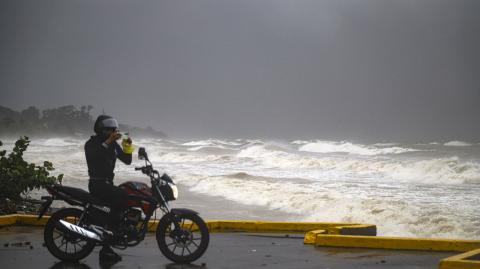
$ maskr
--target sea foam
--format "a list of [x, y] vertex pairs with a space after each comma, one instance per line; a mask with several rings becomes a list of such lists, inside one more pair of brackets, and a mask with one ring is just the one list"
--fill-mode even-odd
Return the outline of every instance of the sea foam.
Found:
[[330, 153], [339, 152], [351, 154], [363, 155], [367, 155], [371, 156], [373, 155], [394, 154], [398, 154], [415, 151], [420, 151], [416, 149], [397, 147], [385, 147], [367, 146], [359, 144], [354, 144], [350, 142], [344, 142], [322, 141], [318, 141], [305, 144], [299, 147], [299, 151], [303, 151], [319, 153]]

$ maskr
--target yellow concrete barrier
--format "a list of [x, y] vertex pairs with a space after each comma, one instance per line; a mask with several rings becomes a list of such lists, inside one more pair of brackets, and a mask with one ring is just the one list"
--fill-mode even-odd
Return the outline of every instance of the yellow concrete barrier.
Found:
[[471, 251], [454, 256], [441, 260], [439, 265], [439, 269], [479, 269], [480, 267], [480, 249], [476, 249], [476, 250]]
[[304, 244], [315, 244], [317, 236], [322, 234], [339, 235], [357, 235], [372, 236], [376, 236], [376, 225], [350, 224], [339, 224], [336, 226], [325, 226], [321, 228], [323, 229], [313, 230], [307, 231], [304, 238]]
[[43, 216], [42, 218], [38, 219], [38, 217], [34, 215], [18, 215], [17, 218], [16, 224], [21, 225], [41, 226], [44, 226], [47, 222], [50, 217], [51, 216]]
[[8, 215], [0, 216], [0, 226], [17, 225], [21, 225], [40, 226], [44, 226], [50, 217], [48, 216], [44, 216], [40, 219], [38, 221], [37, 216], [33, 215], [13, 214], [12, 215]]
[[359, 236], [337, 235], [328, 235], [318, 234], [316, 238], [315, 246], [322, 246], [344, 247], [367, 248], [391, 249], [402, 250], [418, 250], [441, 251], [454, 251], [458, 252], [469, 251], [480, 247], [480, 241], [474, 240], [461, 240], [443, 239], [421, 238], [390, 237], [376, 236]]
[[150, 222], [149, 220], [148, 227], [148, 232], [155, 232], [157, 228], [159, 221], [160, 220], [151, 220]]
[[[300, 233], [307, 234], [308, 239], [304, 242], [308, 244], [314, 244], [317, 231], [322, 231], [321, 233], [335, 234], [366, 235], [376, 235], [376, 225], [344, 223], [330, 223], [308, 222], [286, 222], [239, 220], [211, 220], [206, 222], [207, 226], [211, 232], [260, 232], [264, 233], [271, 232]], [[14, 214], [12, 215], [0, 216], [0, 225], [15, 225], [13, 224], [26, 225], [41, 226], [45, 225], [50, 216], [44, 216], [38, 220], [36, 215], [30, 215]], [[153, 232], [156, 230], [159, 220], [150, 220], [148, 227], [148, 231]]]
[[317, 235], [323, 234], [327, 234], [329, 232], [326, 230], [312, 230], [314, 231], [309, 231], [305, 234], [304, 239], [304, 244], [315, 244], [317, 237]]
[[13, 215], [6, 215], [0, 216], [0, 226], [5, 226], [12, 225], [16, 224], [17, 219], [17, 215], [15, 214], [11, 214]]
[[254, 221], [243, 221], [221, 220], [214, 221], [208, 221], [207, 224], [211, 232], [274, 232], [303, 233], [305, 236], [304, 244], [314, 244], [315, 242], [316, 234], [322, 233], [335, 234], [365, 235], [376, 236], [376, 226], [372, 225], [345, 223], [329, 223], [307, 222], [276, 222]]
[[[272, 222], [260, 221], [238, 220], [211, 220], [206, 222], [207, 226], [210, 232], [250, 232], [275, 233], [279, 232], [292, 233], [306, 233], [309, 235], [309, 239], [307, 243], [313, 244], [315, 241], [314, 232], [318, 230], [326, 231], [337, 234], [351, 234], [376, 235], [376, 225], [368, 225], [344, 223], [326, 223], [304, 222]], [[152, 220], [149, 224], [149, 231], [155, 231], [158, 224], [158, 220]]]

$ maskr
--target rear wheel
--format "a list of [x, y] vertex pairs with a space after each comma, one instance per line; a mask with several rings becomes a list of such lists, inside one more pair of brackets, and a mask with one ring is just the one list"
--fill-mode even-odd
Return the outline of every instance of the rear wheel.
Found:
[[85, 239], [67, 230], [59, 221], [63, 220], [79, 226], [83, 224], [79, 222], [82, 211], [75, 208], [66, 208], [58, 211], [51, 216], [46, 225], [44, 231], [44, 236], [45, 244], [50, 253], [59, 259], [65, 261], [77, 261], [86, 257], [93, 251], [96, 243]]
[[170, 260], [179, 263], [189, 263], [196, 260], [202, 256], [208, 247], [209, 241], [209, 232], [205, 223], [198, 215], [192, 214], [185, 214], [181, 215], [167, 214], [161, 219], [156, 232], [156, 239], [161, 252]]

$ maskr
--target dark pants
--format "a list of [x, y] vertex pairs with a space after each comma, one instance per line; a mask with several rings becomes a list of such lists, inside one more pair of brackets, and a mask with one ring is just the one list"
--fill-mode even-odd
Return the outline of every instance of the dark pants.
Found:
[[110, 207], [110, 212], [108, 216], [108, 223], [109, 229], [116, 229], [121, 221], [121, 213], [126, 207], [126, 203], [128, 196], [127, 192], [123, 189], [119, 187], [115, 186], [111, 183], [103, 180], [90, 179], [89, 184], [89, 190], [92, 195], [97, 198], [103, 201], [106, 205]]

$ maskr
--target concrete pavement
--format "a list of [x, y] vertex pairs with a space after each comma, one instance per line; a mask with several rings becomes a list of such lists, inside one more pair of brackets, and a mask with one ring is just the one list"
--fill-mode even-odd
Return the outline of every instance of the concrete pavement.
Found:
[[159, 250], [153, 233], [149, 233], [145, 241], [137, 246], [118, 252], [123, 257], [122, 261], [114, 265], [99, 265], [98, 255], [99, 247], [89, 256], [78, 264], [62, 263], [54, 258], [43, 245], [43, 231], [42, 227], [20, 226], [0, 227], [0, 268], [4, 269], [35, 268], [147, 268], [163, 268], [167, 269], [184, 268], [301, 268], [337, 268], [346, 269], [353, 268], [357, 269], [366, 268], [391, 268], [414, 269], [426, 268], [436, 269], [440, 260], [455, 254], [450, 252], [397, 251], [393, 250], [359, 249], [322, 247], [316, 248], [311, 245], [303, 245], [303, 235], [268, 234], [234, 233], [212, 233], [208, 250], [200, 259], [190, 265], [173, 264], [163, 256]]

